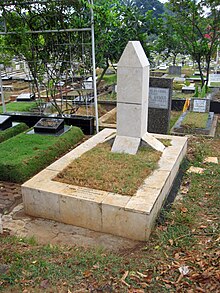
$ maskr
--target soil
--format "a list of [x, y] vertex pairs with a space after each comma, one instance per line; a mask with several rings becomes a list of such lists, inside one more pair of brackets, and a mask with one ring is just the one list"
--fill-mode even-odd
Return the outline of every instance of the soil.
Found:
[[0, 181], [0, 214], [4, 214], [8, 213], [16, 206], [20, 203], [22, 202], [21, 187], [20, 185], [15, 183], [7, 182]]

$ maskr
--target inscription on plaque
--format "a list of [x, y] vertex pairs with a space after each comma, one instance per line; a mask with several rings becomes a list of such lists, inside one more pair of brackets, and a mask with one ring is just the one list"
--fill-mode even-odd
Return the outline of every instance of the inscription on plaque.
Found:
[[207, 101], [205, 100], [194, 100], [193, 105], [193, 111], [196, 112], [206, 112], [206, 105]]
[[149, 102], [148, 107], [151, 108], [164, 109], [168, 109], [169, 105], [169, 90], [168, 88], [164, 88], [150, 87], [149, 90]]

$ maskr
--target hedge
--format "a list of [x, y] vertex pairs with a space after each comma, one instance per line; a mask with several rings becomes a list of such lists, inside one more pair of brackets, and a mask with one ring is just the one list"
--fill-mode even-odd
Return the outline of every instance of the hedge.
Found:
[[30, 134], [22, 133], [1, 143], [0, 146], [0, 177], [2, 181], [7, 181], [19, 183], [23, 183], [27, 180], [50, 164], [54, 161], [60, 156], [66, 152], [73, 146], [83, 138], [83, 133], [80, 128], [76, 127], [70, 127], [72, 128], [61, 136], [54, 136], [35, 134]]
[[6, 140], [7, 140], [12, 137], [18, 135], [16, 134], [21, 134], [19, 133], [23, 132], [28, 129], [28, 126], [24, 123], [20, 123], [18, 124], [13, 127], [6, 129], [2, 131], [0, 131], [0, 143]]

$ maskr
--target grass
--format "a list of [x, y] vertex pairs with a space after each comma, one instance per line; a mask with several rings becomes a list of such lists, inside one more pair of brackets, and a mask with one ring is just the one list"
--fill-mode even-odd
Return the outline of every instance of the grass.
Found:
[[182, 113], [181, 111], [171, 111], [170, 122], [170, 126], [169, 124], [170, 131], [172, 128], [175, 124]]
[[[37, 103], [35, 102], [13, 102], [6, 104], [6, 112], [29, 112], [32, 108], [37, 107]], [[0, 113], [4, 112], [3, 111], [2, 106], [0, 106]]]
[[[185, 173], [180, 191], [182, 199], [175, 202], [169, 211], [164, 212], [164, 221], [157, 224], [151, 236], [149, 241], [141, 243], [131, 250], [124, 247], [123, 251], [113, 252], [92, 248], [88, 249], [77, 246], [69, 246], [39, 245], [33, 238], [29, 240], [7, 236], [0, 236], [0, 263], [9, 267], [0, 277], [0, 289], [3, 292], [72, 292], [128, 292], [218, 292], [219, 280], [219, 264], [218, 260], [219, 248], [219, 187], [220, 165], [204, 164], [203, 159], [207, 156], [217, 156], [220, 160], [220, 122], [215, 139], [200, 137], [190, 137], [187, 158], [190, 165], [200, 166], [206, 169], [204, 174]], [[180, 278], [179, 268], [184, 265], [189, 268], [189, 273]], [[125, 284], [121, 280], [126, 272]]]
[[185, 117], [183, 120], [181, 125], [184, 127], [191, 128], [206, 128], [208, 118], [209, 114], [207, 113], [201, 113], [193, 112], [189, 112]]
[[[0, 236], [0, 264], [8, 266], [7, 270], [0, 275], [0, 292], [57, 292], [61, 293], [70, 292], [154, 292], [219, 292], [219, 233], [220, 185], [219, 181], [220, 171], [220, 164], [204, 164], [203, 161], [206, 156], [217, 156], [220, 160], [220, 121], [218, 125], [215, 138], [196, 137], [190, 136], [188, 144], [187, 159], [189, 165], [205, 168], [204, 174], [185, 173], [182, 182], [179, 192], [181, 198], [173, 204], [171, 210], [163, 211], [164, 217], [163, 222], [158, 222], [149, 240], [138, 244], [131, 249], [124, 248], [120, 251], [114, 252], [98, 249], [73, 246], [39, 245], [33, 238], [29, 239], [18, 238], [4, 234]], [[181, 277], [179, 268], [183, 266], [187, 266], [190, 272]], [[122, 277], [127, 275], [124, 282], [122, 282]]]
[[210, 82], [210, 86], [216, 87], [220, 87], [220, 82]]
[[35, 134], [31, 135], [31, 134], [22, 133], [1, 143], [0, 146], [0, 151], [1, 155], [0, 160], [0, 176], [1, 180], [13, 182], [22, 183], [41, 170], [51, 163], [59, 156], [64, 153], [81, 139], [82, 139], [83, 135], [82, 131], [78, 127], [73, 127], [67, 132], [59, 137]]
[[15, 136], [20, 133], [23, 132], [28, 129], [28, 126], [24, 123], [20, 123], [16, 125], [15, 126], [4, 130], [5, 131], [0, 131], [0, 143], [14, 136]]
[[113, 74], [109, 75], [104, 75], [103, 79], [107, 85], [115, 84], [117, 81], [117, 75], [116, 74]]
[[127, 195], [134, 195], [137, 190], [147, 176], [157, 167], [157, 163], [160, 157], [160, 153], [146, 147], [141, 147], [136, 156], [134, 155], [114, 153], [111, 152], [111, 147], [108, 143], [104, 143], [97, 146], [84, 154], [79, 158], [73, 161], [68, 167], [58, 174], [55, 180], [79, 186], [81, 186]]

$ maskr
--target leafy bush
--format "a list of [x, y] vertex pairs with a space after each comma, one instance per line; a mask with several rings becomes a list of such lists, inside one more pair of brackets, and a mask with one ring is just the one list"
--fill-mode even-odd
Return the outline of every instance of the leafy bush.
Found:
[[28, 126], [24, 123], [20, 123], [15, 126], [11, 128], [9, 128], [3, 131], [0, 131], [0, 143], [6, 140], [7, 140], [12, 137], [18, 135], [16, 134], [21, 134], [19, 133], [23, 132], [28, 129]]
[[75, 144], [81, 140], [83, 136], [81, 129], [76, 127], [72, 127], [68, 132], [59, 137], [46, 135], [34, 134], [33, 135], [24, 133], [20, 134], [15, 137], [9, 139], [0, 144], [0, 151], [1, 155], [0, 160], [0, 176], [1, 180], [20, 183], [24, 182], [40, 171], [51, 163]]

